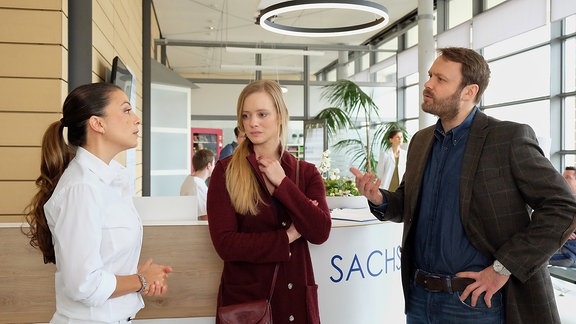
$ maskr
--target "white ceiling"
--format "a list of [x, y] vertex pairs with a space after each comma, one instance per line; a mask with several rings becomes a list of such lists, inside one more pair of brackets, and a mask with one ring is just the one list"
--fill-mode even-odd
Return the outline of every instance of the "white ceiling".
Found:
[[[154, 9], [156, 13], [162, 36], [169, 41], [175, 40], [202, 43], [221, 44], [220, 47], [167, 46], [166, 50], [169, 67], [184, 77], [203, 78], [230, 78], [239, 77], [239, 71], [222, 68], [222, 65], [255, 65], [255, 55], [247, 53], [230, 53], [225, 50], [226, 44], [237, 43], [252, 43], [254, 47], [305, 45], [320, 46], [327, 48], [344, 45], [357, 46], [374, 36], [379, 31], [344, 37], [298, 37], [282, 35], [267, 31], [255, 23], [259, 9], [281, 1], [277, 0], [153, 0]], [[297, 12], [279, 18], [278, 23], [307, 27], [331, 27], [368, 22], [374, 18], [365, 13], [357, 13], [346, 10], [329, 10]], [[302, 67], [302, 57], [293, 55], [277, 55], [263, 54], [261, 65], [275, 67], [269, 73], [278, 75], [285, 74], [281, 67]], [[372, 0], [387, 8], [390, 19], [388, 26], [417, 8], [417, 0]], [[311, 74], [338, 58], [338, 51], [327, 50], [323, 56], [310, 56]]]

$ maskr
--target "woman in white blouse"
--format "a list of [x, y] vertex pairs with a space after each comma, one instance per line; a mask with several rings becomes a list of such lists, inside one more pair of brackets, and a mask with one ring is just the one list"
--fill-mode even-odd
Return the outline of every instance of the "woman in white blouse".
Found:
[[[140, 120], [135, 114], [125, 93], [118, 87], [110, 83], [96, 83], [81, 86], [72, 91], [64, 102], [62, 119], [51, 124], [45, 132], [42, 144], [41, 174], [36, 181], [39, 190], [28, 207], [27, 219], [30, 225], [30, 243], [42, 251], [45, 263], [55, 263], [56, 311], [50, 323], [128, 323], [144, 305], [142, 295], [161, 296], [167, 292], [167, 275], [172, 271], [171, 267], [152, 263], [151, 259], [138, 266], [142, 241], [142, 223], [132, 201], [126, 169], [113, 159], [120, 152], [137, 146]], [[66, 127], [68, 144], [63, 140]]]
[[407, 152], [399, 147], [403, 142], [403, 132], [399, 129], [393, 129], [388, 134], [388, 140], [391, 144], [391, 147], [381, 152], [376, 170], [376, 174], [381, 181], [380, 188], [389, 191], [395, 191], [398, 187], [405, 171], [405, 167], [407, 156]]

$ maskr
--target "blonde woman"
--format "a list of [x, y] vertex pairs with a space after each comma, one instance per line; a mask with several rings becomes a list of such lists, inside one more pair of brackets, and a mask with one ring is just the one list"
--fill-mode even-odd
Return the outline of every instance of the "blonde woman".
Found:
[[248, 84], [238, 97], [237, 114], [239, 129], [246, 134], [246, 140], [239, 144], [230, 159], [220, 160], [213, 171], [209, 188], [207, 206], [210, 233], [215, 248], [224, 262], [218, 305], [224, 306], [268, 297], [276, 264], [280, 265], [271, 303], [274, 323], [319, 323], [317, 291], [309, 250], [308, 243], [321, 244], [327, 240], [331, 229], [331, 218], [325, 198], [325, 190], [321, 176], [314, 165], [303, 161], [298, 162], [295, 157], [285, 151], [288, 111], [283, 99], [280, 87], [276, 81], [260, 80]]

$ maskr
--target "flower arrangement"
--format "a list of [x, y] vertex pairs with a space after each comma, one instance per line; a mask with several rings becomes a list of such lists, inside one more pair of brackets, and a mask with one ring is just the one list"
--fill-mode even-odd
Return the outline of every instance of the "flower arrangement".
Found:
[[340, 170], [337, 168], [331, 168], [330, 153], [331, 151], [327, 150], [322, 153], [320, 166], [319, 164], [318, 169], [323, 178], [327, 196], [360, 196], [359, 192], [355, 185], [355, 182], [351, 179], [344, 177], [339, 176]]

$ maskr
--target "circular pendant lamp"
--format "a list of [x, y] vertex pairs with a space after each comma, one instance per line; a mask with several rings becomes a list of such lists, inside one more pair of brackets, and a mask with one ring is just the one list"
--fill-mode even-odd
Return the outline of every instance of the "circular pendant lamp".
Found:
[[[311, 37], [329, 37], [346, 36], [369, 32], [383, 28], [389, 21], [389, 16], [385, 7], [375, 2], [362, 0], [317, 0], [313, 1], [296, 0], [292, 1], [286, 1], [275, 4], [261, 10], [256, 22], [263, 28], [269, 31], [290, 36]], [[319, 27], [311, 27], [293, 26], [285, 25], [273, 22], [283, 14], [297, 11], [316, 10], [319, 9], [341, 9], [359, 11], [373, 14], [377, 17], [374, 20], [359, 24], [325, 28]]]

